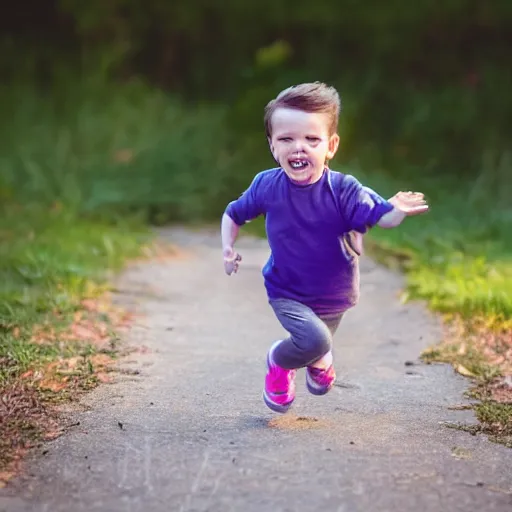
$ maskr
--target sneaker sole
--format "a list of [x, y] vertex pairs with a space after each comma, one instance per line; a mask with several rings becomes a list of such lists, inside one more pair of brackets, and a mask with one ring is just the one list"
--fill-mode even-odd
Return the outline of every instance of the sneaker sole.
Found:
[[[272, 411], [280, 413], [284, 413], [288, 411], [292, 404], [294, 399], [289, 402], [285, 404], [278, 404], [271, 400], [265, 389], [263, 392], [263, 399], [265, 403]], [[267, 369], [271, 368], [270, 367], [270, 357], [269, 359], [270, 354], [267, 354]]]
[[286, 413], [292, 405], [293, 401], [283, 405], [282, 404], [278, 404], [274, 402], [270, 399], [265, 391], [263, 393], [263, 399], [266, 405], [273, 411], [279, 413]]
[[326, 387], [319, 388], [311, 379], [308, 372], [306, 370], [306, 386], [309, 392], [314, 395], [319, 396], [325, 395], [326, 394], [331, 390], [334, 385], [334, 380], [330, 386]]

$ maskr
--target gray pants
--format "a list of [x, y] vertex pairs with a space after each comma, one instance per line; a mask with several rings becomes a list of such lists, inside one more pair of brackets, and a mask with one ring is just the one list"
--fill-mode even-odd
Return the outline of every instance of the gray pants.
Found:
[[273, 299], [269, 302], [284, 329], [289, 332], [290, 336], [281, 342], [274, 350], [273, 357], [275, 363], [285, 369], [295, 369], [305, 367], [320, 359], [331, 350], [333, 336], [340, 323], [343, 313], [320, 317], [310, 308], [296, 301], [288, 299]]

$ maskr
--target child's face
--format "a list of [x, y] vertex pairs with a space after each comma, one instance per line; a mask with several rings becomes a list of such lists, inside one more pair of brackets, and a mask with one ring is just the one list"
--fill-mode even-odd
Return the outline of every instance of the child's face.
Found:
[[279, 108], [273, 113], [271, 121], [272, 127], [272, 135], [269, 139], [270, 148], [275, 159], [284, 170], [291, 180], [300, 184], [308, 184], [316, 182], [322, 176], [326, 160], [333, 158], [338, 148], [339, 138], [337, 134], [329, 135], [329, 129], [330, 119], [328, 114], [318, 113], [309, 113], [295, 109]]

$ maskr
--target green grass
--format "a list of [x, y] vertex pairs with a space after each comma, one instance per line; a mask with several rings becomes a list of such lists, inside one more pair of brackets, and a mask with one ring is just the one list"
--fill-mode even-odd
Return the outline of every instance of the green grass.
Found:
[[484, 402], [485, 403], [478, 404], [475, 408], [478, 418], [483, 424], [486, 429], [490, 430], [495, 424], [506, 425], [503, 429], [503, 434], [509, 436], [511, 444], [510, 447], [512, 447], [512, 404], [504, 404]]
[[[66, 324], [68, 316], [76, 310], [81, 299], [92, 296], [102, 290], [110, 271], [118, 270], [126, 260], [139, 254], [141, 246], [149, 238], [146, 229], [135, 223], [123, 221], [111, 222], [83, 218], [61, 209], [49, 210], [42, 207], [26, 207], [12, 205], [3, 209], [0, 221], [0, 358], [4, 363], [0, 376], [0, 383], [8, 376], [12, 376], [29, 368], [31, 364], [63, 355], [63, 347], [32, 344], [28, 341], [34, 325], [43, 323], [50, 317], [56, 329]], [[71, 344], [67, 349], [72, 352]]]
[[465, 431], [473, 435], [484, 434], [492, 441], [501, 444], [512, 449], [512, 404], [500, 403], [485, 399], [481, 402], [477, 403], [472, 407], [479, 422], [478, 424], [447, 423], [446, 427]]

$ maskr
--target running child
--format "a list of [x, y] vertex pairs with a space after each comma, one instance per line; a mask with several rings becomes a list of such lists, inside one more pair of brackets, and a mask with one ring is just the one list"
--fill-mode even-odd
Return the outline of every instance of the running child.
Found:
[[406, 217], [424, 213], [429, 209], [422, 193], [399, 192], [388, 201], [350, 175], [331, 170], [328, 163], [336, 154], [340, 140], [337, 131], [340, 108], [340, 98], [335, 88], [316, 82], [297, 85], [284, 90], [266, 106], [264, 116], [265, 129], [270, 150], [279, 167], [260, 172], [239, 198], [229, 203], [222, 218], [221, 233], [225, 272], [229, 275], [238, 271], [241, 257], [234, 247], [241, 225], [263, 214], [271, 254], [262, 272], [270, 306], [289, 336], [275, 343], [269, 348], [263, 398], [269, 408], [280, 413], [286, 412], [294, 401], [296, 369], [306, 368], [306, 386], [314, 395], [323, 395], [333, 387], [336, 376], [333, 364], [332, 339], [344, 313], [357, 304], [359, 296], [359, 258], [362, 247], [362, 235], [375, 226], [390, 228], [398, 226]]

